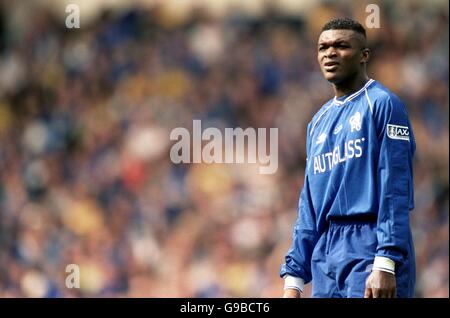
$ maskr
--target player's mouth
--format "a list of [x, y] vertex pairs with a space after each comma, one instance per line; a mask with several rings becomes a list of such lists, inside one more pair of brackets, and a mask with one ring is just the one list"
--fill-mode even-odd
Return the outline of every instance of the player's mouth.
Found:
[[325, 63], [324, 64], [324, 70], [328, 72], [332, 72], [336, 70], [337, 70], [338, 66], [339, 68], [339, 64], [338, 62], [330, 61]]

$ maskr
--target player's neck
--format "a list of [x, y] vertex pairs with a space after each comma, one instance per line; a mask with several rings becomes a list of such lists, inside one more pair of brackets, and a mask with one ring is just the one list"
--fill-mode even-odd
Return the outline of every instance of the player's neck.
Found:
[[351, 94], [352, 93], [357, 91], [363, 87], [369, 79], [367, 75], [368, 74], [362, 73], [357, 76], [356, 76], [338, 84], [333, 84], [333, 87], [336, 98]]

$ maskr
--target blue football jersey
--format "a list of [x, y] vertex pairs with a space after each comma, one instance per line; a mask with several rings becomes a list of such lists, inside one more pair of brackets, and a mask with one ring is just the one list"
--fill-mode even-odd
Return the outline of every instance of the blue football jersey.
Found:
[[304, 185], [300, 195], [297, 220], [293, 232], [293, 241], [280, 272], [281, 277], [286, 274], [303, 278], [306, 283], [311, 280], [311, 256], [318, 238], [326, 229], [329, 220], [335, 218], [355, 218], [367, 215], [377, 220], [377, 236], [378, 244], [375, 255], [387, 257], [396, 262], [401, 262], [408, 248], [409, 230], [409, 210], [413, 209], [413, 172], [412, 163], [415, 146], [413, 131], [404, 105], [398, 97], [378, 82], [371, 79], [359, 90], [349, 95], [330, 100], [317, 112], [307, 127], [307, 159]]

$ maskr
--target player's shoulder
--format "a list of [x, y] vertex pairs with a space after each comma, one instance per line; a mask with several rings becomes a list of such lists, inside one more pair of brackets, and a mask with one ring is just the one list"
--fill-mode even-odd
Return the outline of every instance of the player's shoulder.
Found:
[[375, 107], [400, 107], [404, 108], [404, 104], [398, 95], [397, 95], [378, 81], [374, 81], [369, 87], [367, 91], [370, 98]]
[[333, 98], [332, 98], [320, 107], [320, 108], [314, 115], [309, 123], [309, 124], [313, 124], [332, 106], [333, 102]]

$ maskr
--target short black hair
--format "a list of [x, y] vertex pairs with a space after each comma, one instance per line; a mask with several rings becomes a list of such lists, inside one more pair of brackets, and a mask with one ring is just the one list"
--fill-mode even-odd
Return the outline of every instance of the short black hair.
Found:
[[366, 32], [363, 26], [358, 22], [350, 18], [345, 17], [347, 18], [337, 18], [330, 21], [323, 26], [322, 31], [322, 32], [328, 30], [342, 30], [342, 29], [355, 31], [363, 35], [366, 40]]

